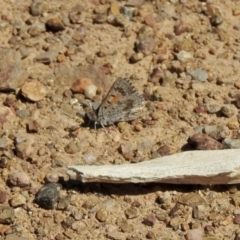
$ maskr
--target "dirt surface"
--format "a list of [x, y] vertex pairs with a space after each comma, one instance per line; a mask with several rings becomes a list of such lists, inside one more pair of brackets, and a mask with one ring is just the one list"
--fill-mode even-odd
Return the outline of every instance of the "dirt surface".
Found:
[[[240, 239], [240, 196], [237, 186], [187, 186], [155, 184], [132, 184], [120, 185], [95, 183], [87, 184], [70, 181], [66, 173], [68, 165], [136, 163], [189, 149], [206, 149], [240, 148], [239, 139], [240, 79], [239, 69], [240, 51], [239, 45], [240, 33], [240, 5], [238, 1], [212, 1], [163, 0], [151, 1], [137, 0], [119, 1], [101, 0], [83, 1], [69, 0], [36, 1], [24, 0], [12, 1], [2, 0], [0, 27], [1, 31], [0, 56], [0, 122], [1, 126], [0, 147], [1, 184], [0, 189], [0, 239], [56, 239], [114, 239], [118, 240], [153, 239], [192, 239], [197, 240]], [[94, 124], [89, 124], [85, 115], [87, 106], [101, 102], [115, 80], [120, 77], [126, 77], [145, 98], [145, 105], [140, 118], [129, 122], [120, 122], [110, 126], [94, 128]], [[211, 138], [213, 143], [205, 142]]]

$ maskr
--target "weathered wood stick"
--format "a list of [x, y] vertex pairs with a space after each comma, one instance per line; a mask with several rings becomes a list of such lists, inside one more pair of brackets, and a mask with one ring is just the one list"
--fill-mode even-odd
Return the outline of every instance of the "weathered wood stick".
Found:
[[186, 184], [200, 184], [204, 185], [213, 184], [231, 184], [240, 183], [240, 149], [232, 149], [228, 150], [219, 150], [197, 151], [189, 151], [142, 162], [133, 164], [113, 165], [107, 165], [91, 166], [87, 165], [69, 166], [67, 172], [71, 180], [72, 179], [79, 180], [83, 182], [94, 182], [117, 183], [139, 183], [156, 182], [163, 183]]

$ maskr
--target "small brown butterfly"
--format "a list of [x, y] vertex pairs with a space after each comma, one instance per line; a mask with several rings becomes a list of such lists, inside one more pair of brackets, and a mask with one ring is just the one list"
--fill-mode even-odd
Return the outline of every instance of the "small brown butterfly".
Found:
[[139, 94], [128, 79], [124, 78], [118, 78], [113, 84], [107, 95], [103, 100], [99, 107], [95, 111], [92, 107], [87, 114], [88, 118], [96, 123], [101, 125], [103, 127], [106, 125], [110, 125], [116, 122], [133, 120], [139, 117], [144, 104], [144, 100], [143, 96]]

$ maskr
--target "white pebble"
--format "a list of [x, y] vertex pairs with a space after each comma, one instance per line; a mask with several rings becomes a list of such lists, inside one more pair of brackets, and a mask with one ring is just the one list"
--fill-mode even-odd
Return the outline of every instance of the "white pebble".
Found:
[[84, 93], [84, 94], [87, 98], [92, 99], [96, 96], [97, 88], [95, 85], [89, 85], [89, 86], [85, 88]]

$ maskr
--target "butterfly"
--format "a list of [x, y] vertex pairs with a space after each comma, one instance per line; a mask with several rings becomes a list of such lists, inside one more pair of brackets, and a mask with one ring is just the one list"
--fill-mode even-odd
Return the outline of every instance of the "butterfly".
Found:
[[143, 108], [144, 103], [144, 99], [142, 95], [138, 93], [131, 83], [127, 78], [123, 78], [119, 77], [113, 84], [106, 96], [103, 100], [99, 107], [96, 109], [91, 108], [86, 114], [91, 121], [95, 122], [95, 126], [100, 123], [102, 127], [110, 125], [116, 122], [133, 120], [139, 117]]

